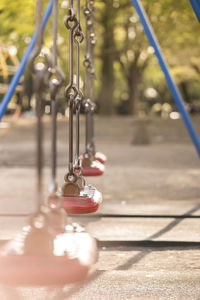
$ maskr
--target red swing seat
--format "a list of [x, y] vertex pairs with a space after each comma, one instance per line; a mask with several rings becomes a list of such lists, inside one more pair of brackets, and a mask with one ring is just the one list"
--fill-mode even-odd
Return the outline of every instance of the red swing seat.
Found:
[[94, 160], [98, 161], [103, 164], [106, 163], [107, 159], [107, 158], [104, 154], [100, 152], [96, 152], [94, 158]]
[[93, 161], [91, 165], [92, 166], [83, 166], [82, 169], [82, 175], [85, 176], [99, 176], [103, 175], [103, 174], [105, 170], [105, 168], [103, 164], [98, 161]]
[[27, 229], [15, 239], [9, 242], [0, 250], [0, 283], [5, 285], [30, 286], [62, 286], [64, 285], [82, 281], [86, 278], [91, 266], [96, 260], [97, 253], [95, 240], [86, 233], [77, 231], [67, 232], [66, 233], [57, 235], [54, 242], [56, 254], [48, 255], [35, 255], [23, 254], [23, 244], [27, 233]]
[[62, 196], [62, 208], [65, 209], [68, 214], [86, 214], [93, 213], [97, 211], [102, 201], [102, 194], [95, 188], [91, 186], [85, 186], [83, 191], [80, 192], [80, 196]]

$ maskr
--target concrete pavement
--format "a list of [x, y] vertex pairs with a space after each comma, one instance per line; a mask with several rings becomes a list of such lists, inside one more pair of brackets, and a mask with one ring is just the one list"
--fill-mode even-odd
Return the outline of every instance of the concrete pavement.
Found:
[[[158, 128], [156, 123], [151, 123], [150, 134], [154, 138], [150, 146], [130, 146], [134, 127], [130, 119], [115, 118], [107, 121], [98, 119], [97, 123], [98, 149], [109, 156], [105, 175], [98, 178], [87, 178], [88, 182], [93, 184], [102, 191], [104, 198], [103, 204], [98, 213], [88, 216], [72, 217], [72, 219], [85, 225], [88, 231], [99, 240], [99, 261], [94, 267], [88, 280], [84, 284], [68, 286], [61, 288], [12, 288], [0, 287], [0, 300], [6, 300], [46, 300], [56, 300], [71, 299], [75, 300], [146, 299], [200, 299], [200, 235], [199, 231], [200, 205], [199, 197], [200, 193], [199, 181], [200, 177], [199, 160], [180, 122], [175, 124], [167, 123]], [[13, 238], [26, 221], [26, 217], [15, 214], [25, 214], [33, 212], [35, 207], [34, 131], [33, 121], [19, 120], [6, 134], [0, 137], [0, 180], [1, 184], [0, 195], [0, 240]], [[59, 140], [58, 179], [60, 186], [63, 181], [63, 176], [66, 171], [67, 147], [66, 142], [67, 138], [65, 122], [61, 121], [59, 125]], [[47, 135], [45, 142], [46, 160], [44, 187], [46, 192], [50, 176], [49, 163], [49, 124], [48, 119], [45, 124]]]

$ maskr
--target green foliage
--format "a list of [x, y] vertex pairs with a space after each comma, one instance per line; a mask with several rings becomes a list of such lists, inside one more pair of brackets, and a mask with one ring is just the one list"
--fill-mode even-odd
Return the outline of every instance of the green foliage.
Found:
[[[96, 87], [99, 92], [102, 88], [100, 79], [102, 70], [101, 66], [104, 58], [102, 51], [103, 35], [105, 35], [104, 26], [106, 21], [108, 24], [108, 28], [114, 28], [114, 45], [109, 49], [103, 49], [106, 51], [110, 51], [115, 59], [114, 67], [115, 79], [115, 87], [114, 98], [116, 104], [131, 97], [131, 82], [130, 78], [133, 71], [137, 69], [139, 80], [137, 86], [138, 94], [142, 98], [146, 89], [150, 87], [154, 88], [169, 100], [169, 95], [163, 75], [153, 54], [152, 50], [144, 33], [138, 17], [131, 4], [130, 0], [100, 0], [96, 2], [96, 34], [97, 38], [96, 57]], [[200, 25], [196, 18], [188, 0], [175, 1], [173, 0], [141, 0], [154, 29], [172, 73], [177, 83], [186, 82], [189, 94], [200, 102], [200, 57], [199, 53], [200, 45]], [[21, 58], [29, 42], [35, 27], [35, 0], [29, 0], [17, 1], [15, 0], [0, 0], [0, 40], [9, 45], [15, 45], [18, 50], [18, 57]], [[67, 78], [68, 72], [68, 34], [63, 22], [64, 17], [67, 13], [67, 8], [63, 5], [67, 2], [62, 0], [59, 3], [59, 37], [58, 42], [59, 62], [61, 67]], [[51, 49], [52, 39], [52, 21], [51, 19], [45, 31], [45, 46]], [[84, 43], [83, 43], [81, 55], [83, 60], [84, 55]], [[84, 69], [82, 68], [80, 77], [84, 78]], [[82, 8], [85, 1], [81, 1]], [[48, 2], [44, 1], [44, 7]], [[84, 30], [84, 22], [82, 14], [83, 26]]]
[[18, 1], [10, 0], [9, 1], [5, 0], [0, 0], [0, 25], [1, 23], [0, 32], [0, 40], [7, 44], [11, 44], [17, 46], [20, 58], [22, 54], [29, 41], [34, 29], [34, 21], [35, 1], [29, 0]]

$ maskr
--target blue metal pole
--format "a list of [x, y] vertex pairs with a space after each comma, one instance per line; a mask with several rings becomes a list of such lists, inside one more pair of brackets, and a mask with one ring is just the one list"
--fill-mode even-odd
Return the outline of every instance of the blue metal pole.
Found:
[[200, 1], [198, 0], [190, 0], [191, 5], [194, 11], [199, 22], [200, 22]]
[[[30, 43], [28, 46], [24, 55], [16, 72], [11, 81], [7, 91], [3, 98], [1, 103], [0, 104], [0, 122], [7, 108], [8, 104], [12, 97], [15, 91], [17, 85], [21, 77], [24, 72], [28, 59], [34, 47], [36, 40], [36, 35], [37, 29], [36, 29], [33, 35]], [[51, 14], [52, 9], [53, 5], [53, 0], [50, 0], [45, 11], [42, 22], [42, 30], [44, 30], [47, 22]]]
[[171, 75], [167, 64], [163, 56], [160, 46], [146, 14], [140, 0], [131, 0], [133, 5], [134, 6], [137, 13], [138, 14], [142, 25], [150, 43], [154, 49], [155, 55], [156, 55], [161, 68], [165, 76], [166, 81], [175, 101], [176, 104], [182, 117], [189, 134], [195, 146], [197, 152], [200, 158], [200, 141], [196, 131], [193, 125], [189, 115], [185, 107], [184, 102], [178, 88], [175, 83]]

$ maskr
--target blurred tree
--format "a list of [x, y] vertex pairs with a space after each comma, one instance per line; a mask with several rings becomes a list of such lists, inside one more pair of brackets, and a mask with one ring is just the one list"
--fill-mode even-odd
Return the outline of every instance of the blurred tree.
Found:
[[114, 64], [115, 56], [114, 58], [115, 46], [114, 34], [115, 20], [115, 10], [113, 6], [113, 0], [108, 0], [110, 1], [103, 0], [103, 6], [101, 6], [101, 13], [99, 18], [99, 22], [103, 25], [102, 36], [102, 42], [100, 48], [100, 59], [102, 60], [101, 71], [101, 76], [100, 78], [101, 82], [101, 86], [98, 98], [99, 106], [99, 112], [102, 114], [113, 114], [113, 105], [114, 99], [113, 101], [114, 91]]
[[9, 1], [5, 0], [0, 0], [0, 21], [1, 25], [0, 30], [0, 39], [9, 45], [13, 45], [17, 47], [18, 51], [18, 55], [20, 58], [24, 50], [24, 49], [30, 41], [30, 37], [32, 34], [34, 29], [35, 21], [34, 22], [35, 16], [34, 14], [35, 10], [35, 1], [29, 0], [18, 1], [10, 0]]
[[[195, 61], [194, 58], [198, 57], [200, 27], [196, 20], [193, 12], [188, 1], [174, 2], [173, 0], [159, 1], [150, 0], [148, 1], [142, 1], [145, 9], [155, 31], [162, 48], [165, 57], [178, 84], [182, 87], [183, 95], [189, 103], [189, 86], [194, 80], [198, 80], [193, 69], [199, 65], [199, 59]], [[115, 38], [118, 49], [118, 61], [121, 67], [121, 71], [126, 81], [126, 87], [128, 96], [127, 100], [129, 113], [134, 115], [138, 113], [138, 102], [141, 97], [141, 93], [149, 86], [154, 86], [159, 93], [162, 89], [162, 96], [167, 88], [162, 72], [154, 65], [158, 64], [153, 55], [153, 49], [149, 44], [143, 30], [137, 15], [128, 5], [129, 1], [119, 2], [123, 8], [124, 14], [118, 12], [118, 19], [116, 23], [115, 33]], [[118, 35], [124, 29], [124, 34]], [[151, 72], [145, 72], [146, 67]], [[193, 66], [190, 64], [193, 60]], [[127, 2], [127, 9], [125, 4]]]
[[[98, 100], [101, 114], [109, 114], [115, 111], [115, 107], [121, 107], [130, 114], [137, 114], [142, 111], [150, 112], [150, 106], [158, 102], [163, 103], [168, 102], [174, 104], [165, 82], [164, 77], [153, 54], [153, 49], [150, 47], [139, 20], [129, 0], [101, 0], [96, 2], [96, 33], [97, 37], [96, 56], [96, 86], [98, 93]], [[182, 92], [185, 99], [189, 104], [191, 101], [200, 102], [200, 58], [199, 54], [200, 42], [200, 27], [188, 0], [177, 1], [171, 0], [160, 1], [150, 0], [141, 0], [143, 4], [163, 50], [164, 55], [174, 77]], [[29, 0], [18, 1], [9, 0], [0, 0], [0, 39], [8, 45], [15, 45], [18, 51], [18, 57], [21, 58], [29, 42], [35, 27], [35, 0]], [[68, 1], [62, 0], [59, 3], [59, 30], [58, 45], [60, 64], [64, 73], [68, 76], [68, 46], [67, 31], [62, 21], [68, 10]], [[51, 18], [45, 31], [45, 44], [47, 48], [51, 48], [52, 42]], [[31, 79], [27, 77], [25, 83], [30, 94]], [[82, 59], [84, 55], [84, 42], [81, 49]], [[80, 77], [84, 78], [84, 68], [82, 68]], [[85, 1], [81, 1], [81, 5], [85, 6]], [[48, 1], [44, 0], [44, 7]], [[146, 90], [156, 92], [150, 93]], [[82, 15], [82, 24], [84, 20]]]
[[[200, 30], [200, 26], [188, 1], [184, 0], [175, 2], [171, 0], [161, 1], [156, 3], [152, 0], [148, 1], [147, 13], [149, 17], [160, 44], [165, 58], [170, 68], [172, 74], [176, 82], [179, 86], [184, 99], [189, 103], [193, 100], [193, 95], [191, 93], [191, 86], [193, 85], [198, 81], [200, 84], [200, 79], [195, 70], [199, 67], [200, 59], [199, 54], [200, 40], [199, 36]], [[154, 57], [152, 57], [143, 76], [144, 90], [146, 86], [153, 86], [161, 96], [157, 101], [165, 102], [169, 101], [174, 105], [172, 98], [169, 93], [162, 73], [156, 66], [157, 62]]]
[[144, 70], [148, 64], [149, 55], [152, 53], [151, 49], [148, 45], [146, 39], [145, 41], [143, 30], [138, 18], [132, 7], [130, 6], [129, 1], [125, 1], [123, 9], [126, 9], [126, 18], [123, 23], [123, 15], [121, 14], [118, 19], [119, 25], [124, 32], [124, 39], [118, 39], [118, 44], [117, 42], [119, 48], [117, 60], [120, 64], [122, 72], [127, 84], [127, 91], [128, 95], [127, 102], [128, 107], [127, 108], [129, 113], [134, 115], [138, 115], [138, 110], [139, 88], [141, 83]]

